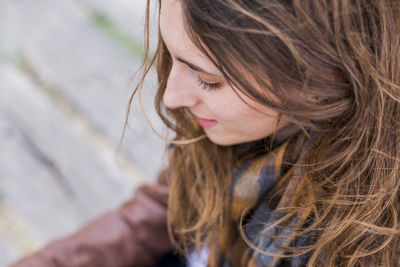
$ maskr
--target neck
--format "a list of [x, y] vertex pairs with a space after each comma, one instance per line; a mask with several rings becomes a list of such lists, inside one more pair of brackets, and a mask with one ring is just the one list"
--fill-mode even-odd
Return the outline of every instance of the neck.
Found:
[[288, 125], [277, 131], [274, 136], [274, 142], [277, 143], [281, 143], [283, 142], [295, 134], [300, 131], [300, 129], [297, 125], [293, 124], [288, 124]]

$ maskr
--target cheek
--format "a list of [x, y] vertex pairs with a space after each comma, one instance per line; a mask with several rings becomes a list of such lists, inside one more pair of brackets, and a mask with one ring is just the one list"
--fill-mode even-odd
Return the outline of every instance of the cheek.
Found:
[[216, 115], [216, 119], [220, 121], [222, 123], [226, 125], [228, 125], [226, 124], [232, 125], [240, 123], [242, 119], [248, 117], [247, 110], [242, 108], [237, 105], [233, 105], [229, 103], [223, 104], [219, 104], [215, 105], [213, 113]]
[[232, 117], [232, 121], [237, 123], [237, 126], [240, 127], [249, 134], [261, 138], [272, 133], [276, 129], [279, 117], [279, 113], [263, 106], [257, 106], [255, 103], [253, 106], [258, 109], [256, 110], [247, 106], [248, 105], [238, 107], [237, 111]]
[[249, 116], [249, 107], [234, 93], [232, 88], [228, 87], [230, 88], [225, 88], [219, 92], [217, 91], [213, 94], [210, 95], [211, 97], [205, 101], [208, 105], [212, 112], [215, 116], [217, 120], [227, 123], [238, 122], [241, 117], [245, 117]]
[[[230, 88], [219, 95], [211, 95], [211, 97], [205, 101], [213, 114], [215, 119], [219, 121], [223, 124], [225, 128], [234, 128], [247, 126], [255, 128], [265, 128], [273, 126], [274, 127], [279, 117], [279, 113], [256, 102], [243, 95], [240, 96], [245, 100], [243, 101], [240, 97], [235, 94], [231, 88]], [[244, 101], [248, 103], [247, 105]]]
[[249, 120], [249, 122], [257, 122], [268, 121], [268, 122], [277, 120], [279, 116], [279, 113], [273, 110], [253, 101], [248, 101], [248, 105], [242, 101], [239, 103], [235, 103], [231, 105], [231, 109], [235, 111], [233, 117], [240, 118], [243, 120]]

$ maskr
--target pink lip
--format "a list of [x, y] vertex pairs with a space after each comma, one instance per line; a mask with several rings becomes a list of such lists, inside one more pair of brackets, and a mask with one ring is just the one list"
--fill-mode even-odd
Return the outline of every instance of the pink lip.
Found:
[[206, 128], [210, 128], [216, 125], [217, 123], [217, 121], [216, 120], [212, 120], [201, 118], [196, 116], [196, 118], [198, 122], [202, 127]]

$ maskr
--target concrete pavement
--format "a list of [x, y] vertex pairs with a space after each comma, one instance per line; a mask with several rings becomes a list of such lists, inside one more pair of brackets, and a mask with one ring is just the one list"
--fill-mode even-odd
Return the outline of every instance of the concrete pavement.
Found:
[[[72, 232], [89, 220], [107, 210], [116, 207], [132, 195], [135, 187], [139, 184], [152, 181], [163, 163], [164, 144], [150, 129], [140, 113], [137, 101], [133, 106], [129, 128], [120, 153], [115, 152], [121, 136], [128, 98], [137, 81], [137, 77], [130, 83], [130, 78], [140, 65], [143, 51], [141, 51], [145, 1], [133, 0], [108, 1], [104, 0], [43, 0], [39, 1], [21, 0], [1, 0], [0, 5], [0, 266], [4, 266], [24, 255], [28, 254], [54, 239]], [[163, 131], [163, 126], [153, 110], [153, 98], [156, 86], [153, 72], [144, 86], [144, 104], [147, 113], [156, 129]]]

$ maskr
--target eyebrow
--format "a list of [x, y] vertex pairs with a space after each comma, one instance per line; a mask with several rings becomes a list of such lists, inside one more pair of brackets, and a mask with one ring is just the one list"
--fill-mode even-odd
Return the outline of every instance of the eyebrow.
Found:
[[211, 73], [206, 71], [200, 67], [195, 65], [180, 57], [177, 57], [176, 59], [181, 62], [185, 64], [195, 71], [204, 73], [205, 74], [212, 76], [215, 76], [223, 78], [223, 76], [216, 74]]

